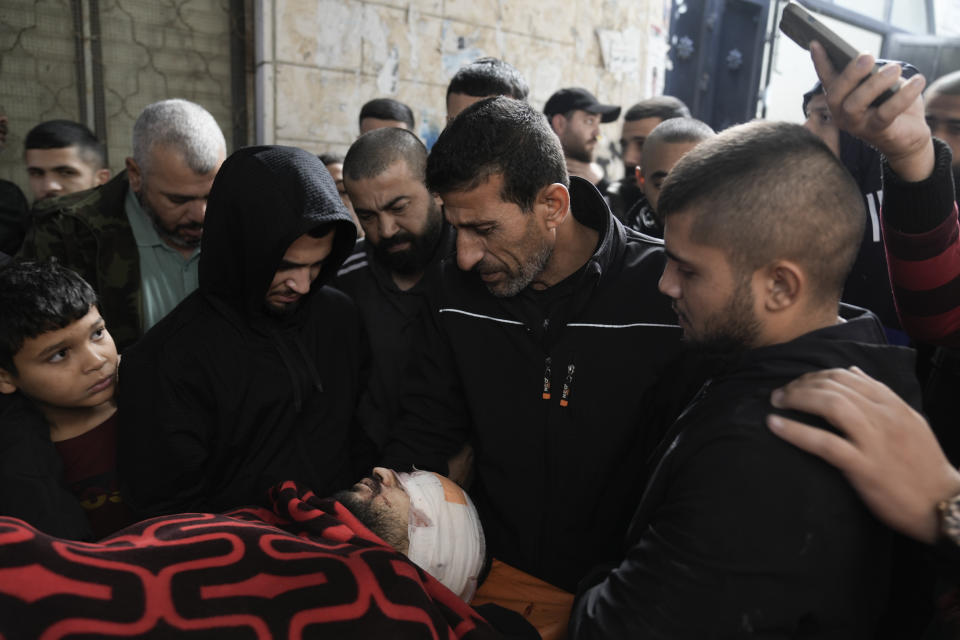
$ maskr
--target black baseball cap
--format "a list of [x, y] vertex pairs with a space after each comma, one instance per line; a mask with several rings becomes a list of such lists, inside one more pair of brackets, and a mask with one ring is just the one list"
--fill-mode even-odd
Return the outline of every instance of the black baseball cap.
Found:
[[601, 122], [605, 123], [617, 120], [621, 111], [620, 106], [602, 104], [586, 89], [574, 87], [561, 89], [553, 94], [548, 100], [544, 108], [544, 112], [549, 118], [556, 114], [562, 114], [574, 110], [581, 110], [601, 116]]

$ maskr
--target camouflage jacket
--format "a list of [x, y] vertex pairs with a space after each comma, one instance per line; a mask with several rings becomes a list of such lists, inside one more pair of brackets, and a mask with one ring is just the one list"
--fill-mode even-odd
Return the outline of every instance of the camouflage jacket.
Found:
[[60, 263], [76, 271], [92, 285], [98, 294], [100, 310], [120, 351], [137, 341], [142, 334], [140, 263], [136, 242], [125, 212], [124, 202], [129, 185], [125, 171], [102, 186], [39, 203], [34, 210], [31, 223], [18, 257], [22, 259], [41, 260], [56, 257]]

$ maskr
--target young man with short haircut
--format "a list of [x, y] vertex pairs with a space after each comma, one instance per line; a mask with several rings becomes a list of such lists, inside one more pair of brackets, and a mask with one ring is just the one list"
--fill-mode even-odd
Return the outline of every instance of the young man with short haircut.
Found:
[[401, 128], [411, 131], [415, 130], [415, 122], [413, 112], [409, 106], [391, 98], [378, 98], [369, 101], [362, 106], [359, 116], [359, 127], [361, 135], [379, 128], [390, 127]]
[[624, 114], [620, 142], [624, 173], [624, 177], [609, 186], [606, 194], [614, 215], [628, 226], [626, 215], [639, 201], [643, 207], [644, 197], [638, 183], [637, 172], [642, 165], [642, 149], [646, 138], [655, 127], [668, 119], [692, 116], [689, 110], [681, 100], [671, 96], [656, 96], [641, 101], [630, 107]]
[[94, 540], [116, 531], [133, 520], [119, 497], [116, 473], [116, 403], [114, 397], [119, 357], [102, 318], [93, 289], [74, 272], [55, 263], [14, 263], [0, 270], [0, 392], [7, 396], [0, 408], [0, 514], [19, 517], [47, 533], [71, 539]]
[[842, 285], [855, 258], [865, 219], [861, 193], [847, 171], [822, 141], [798, 124], [755, 122], [726, 130], [687, 153], [669, 173], [657, 209], [664, 218], [667, 262], [659, 288], [672, 299], [687, 344], [712, 357], [714, 373], [667, 433], [651, 460], [654, 469], [630, 526], [625, 557], [615, 569], [603, 568], [583, 584], [571, 617], [570, 636], [576, 640], [613, 637], [734, 637], [745, 633], [764, 637], [873, 638], [887, 605], [891, 573], [891, 533], [875, 520], [840, 473], [775, 437], [766, 427], [771, 392], [799, 375], [822, 368], [856, 366], [882, 380], [918, 407], [920, 398], [910, 350], [888, 346], [877, 317], [861, 309], [839, 306]]
[[517, 69], [505, 61], [491, 57], [481, 57], [459, 69], [450, 80], [446, 94], [446, 107], [448, 124], [461, 112], [472, 104], [489, 97], [498, 96], [506, 96], [526, 102], [529, 92], [529, 85]]
[[717, 134], [704, 122], [691, 118], [672, 118], [656, 126], [646, 138], [643, 147], [644, 163], [639, 167], [638, 176], [639, 183], [645, 197], [644, 201], [636, 203], [626, 216], [625, 225], [629, 227], [660, 239], [663, 234], [663, 226], [656, 209], [660, 190], [664, 181], [675, 164], [689, 151], [705, 140]]
[[93, 188], [107, 182], [111, 174], [106, 162], [106, 148], [87, 127], [80, 123], [67, 120], [51, 120], [39, 124], [29, 131], [24, 140], [24, 157], [34, 202]]

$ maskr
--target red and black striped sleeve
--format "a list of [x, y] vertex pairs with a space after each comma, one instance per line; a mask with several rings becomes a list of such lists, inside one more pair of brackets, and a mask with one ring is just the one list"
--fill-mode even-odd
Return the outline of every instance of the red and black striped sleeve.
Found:
[[890, 168], [885, 159], [883, 165], [884, 191], [882, 211], [883, 236], [896, 306], [904, 330], [915, 340], [950, 346], [960, 345], [960, 229], [951, 168], [952, 158], [949, 147], [935, 138], [935, 169], [927, 179], [914, 183], [902, 181]]

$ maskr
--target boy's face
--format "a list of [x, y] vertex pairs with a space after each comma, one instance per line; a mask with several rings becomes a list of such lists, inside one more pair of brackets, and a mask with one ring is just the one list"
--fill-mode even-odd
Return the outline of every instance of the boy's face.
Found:
[[18, 375], [0, 368], [0, 392], [8, 394], [19, 390], [41, 406], [64, 408], [92, 408], [112, 399], [115, 391], [118, 355], [113, 341], [96, 306], [91, 306], [89, 312], [82, 318], [61, 329], [50, 331], [26, 340], [13, 359]]

